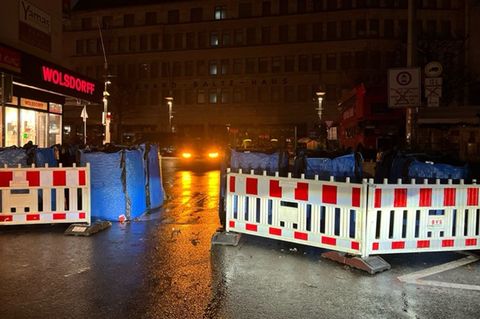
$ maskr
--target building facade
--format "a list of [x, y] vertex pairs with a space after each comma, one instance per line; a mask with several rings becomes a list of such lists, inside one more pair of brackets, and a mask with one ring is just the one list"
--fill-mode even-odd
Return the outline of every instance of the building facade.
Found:
[[[386, 68], [405, 65], [407, 24], [407, 0], [273, 0], [269, 1], [205, 0], [201, 1], [117, 1], [115, 6], [102, 6], [102, 1], [93, 4], [81, 0], [74, 9], [71, 20], [65, 25], [65, 53], [71, 66], [83, 75], [104, 79], [105, 75], [110, 76], [112, 83], [110, 104], [113, 114], [114, 138], [120, 140], [124, 134], [152, 134], [172, 131], [211, 135], [230, 133], [241, 134], [248, 130], [255, 130], [262, 134], [297, 127], [299, 134], [312, 130], [322, 121], [338, 120], [338, 100], [344, 91], [350, 91], [357, 83], [364, 83], [366, 88], [386, 84]], [[417, 28], [424, 32], [448, 38], [464, 32], [464, 2], [460, 0], [435, 0], [431, 1], [418, 1]], [[318, 115], [316, 94], [319, 90], [325, 92], [322, 119]], [[102, 35], [108, 66], [105, 72], [102, 44], [99, 28]], [[167, 104], [167, 97], [174, 98], [170, 115]]]

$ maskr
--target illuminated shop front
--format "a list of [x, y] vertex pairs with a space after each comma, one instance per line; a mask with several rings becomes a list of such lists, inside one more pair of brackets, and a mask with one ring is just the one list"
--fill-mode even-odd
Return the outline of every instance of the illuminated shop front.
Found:
[[62, 143], [62, 119], [63, 107], [67, 97], [75, 98], [80, 105], [85, 104], [101, 104], [101, 85], [90, 79], [62, 67], [0, 44], [0, 71], [3, 76], [1, 95], [1, 117], [3, 124], [1, 143], [1, 147], [22, 146], [29, 142], [42, 147], [49, 147], [53, 145]]

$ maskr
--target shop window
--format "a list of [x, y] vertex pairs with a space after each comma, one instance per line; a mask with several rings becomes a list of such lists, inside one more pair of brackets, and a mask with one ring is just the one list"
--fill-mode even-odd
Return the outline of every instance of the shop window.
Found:
[[20, 109], [20, 145], [24, 145], [30, 141], [40, 147], [46, 147], [46, 138], [45, 136], [47, 131], [46, 126], [47, 117], [47, 113], [38, 112], [33, 110]]
[[270, 16], [271, 14], [271, 1], [263, 1], [262, 4], [262, 16]]
[[214, 10], [214, 19], [217, 20], [221, 20], [226, 19], [226, 7], [224, 6], [216, 6]]
[[19, 138], [18, 131], [18, 109], [16, 108], [6, 107], [5, 110], [5, 126], [6, 124], [5, 133], [6, 131], [5, 140], [5, 145], [6, 147], [13, 146], [21, 146], [23, 145], [19, 145], [18, 136]]
[[167, 14], [167, 22], [168, 24], [172, 24], [179, 23], [179, 10], [169, 10]]
[[61, 130], [62, 126], [62, 119], [61, 115], [53, 114], [49, 114], [48, 117], [48, 142], [47, 146], [51, 146], [57, 144], [61, 144], [61, 140], [62, 134]]
[[146, 12], [145, 17], [145, 21], [146, 25], [155, 25], [157, 22], [157, 13], [155, 12]]
[[203, 17], [203, 8], [199, 7], [195, 8], [192, 8], [190, 11], [190, 21], [193, 22], [198, 22], [202, 21]]

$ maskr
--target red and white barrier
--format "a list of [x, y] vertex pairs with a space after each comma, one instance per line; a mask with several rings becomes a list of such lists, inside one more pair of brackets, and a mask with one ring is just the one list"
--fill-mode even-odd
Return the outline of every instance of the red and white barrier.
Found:
[[368, 234], [366, 240], [366, 254], [378, 254], [435, 251], [480, 249], [480, 235], [479, 231], [480, 223], [479, 191], [480, 185], [473, 184], [469, 185], [462, 184], [440, 184], [438, 180], [436, 184], [430, 184], [426, 181], [422, 184], [415, 184], [415, 180], [409, 185], [402, 185], [400, 180], [397, 184], [378, 184], [368, 183], [371, 194], [368, 199], [367, 222]]
[[334, 250], [364, 257], [375, 254], [480, 249], [480, 185], [451, 184], [429, 183], [417, 184], [402, 184], [400, 180], [395, 184], [376, 184], [371, 180], [358, 183], [327, 181], [275, 176], [244, 174], [240, 169], [239, 173], [228, 172], [227, 176], [226, 231], [249, 234]]
[[91, 223], [90, 209], [90, 168], [88, 163], [86, 167], [26, 167], [11, 168], [5, 167], [0, 169], [0, 186], [1, 198], [0, 225], [12, 225], [58, 223]]
[[279, 177], [263, 176], [243, 174], [239, 173], [228, 173], [227, 178], [227, 231], [232, 231], [256, 235], [270, 238], [337, 250], [354, 254], [360, 254], [361, 223], [361, 213], [365, 208], [365, 203], [366, 184], [342, 183], [336, 182]]

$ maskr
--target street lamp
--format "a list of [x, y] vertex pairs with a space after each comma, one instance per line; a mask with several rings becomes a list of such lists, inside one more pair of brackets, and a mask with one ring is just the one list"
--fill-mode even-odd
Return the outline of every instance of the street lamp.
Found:
[[316, 93], [318, 104], [318, 108], [316, 109], [319, 117], [320, 122], [322, 120], [323, 106], [323, 101], [325, 94], [325, 92], [323, 91], [317, 91]]
[[109, 112], [108, 111], [108, 98], [110, 95], [108, 91], [108, 85], [112, 82], [107, 79], [104, 83], [103, 101], [104, 105], [104, 111], [102, 115], [102, 123], [105, 127], [104, 145], [110, 143], [110, 119], [111, 117]]
[[174, 133], [173, 132], [173, 128], [172, 124], [173, 114], [172, 110], [173, 108], [173, 104], [174, 98], [170, 96], [165, 97], [165, 99], [167, 102], [168, 110], [168, 114], [169, 126], [170, 132]]

